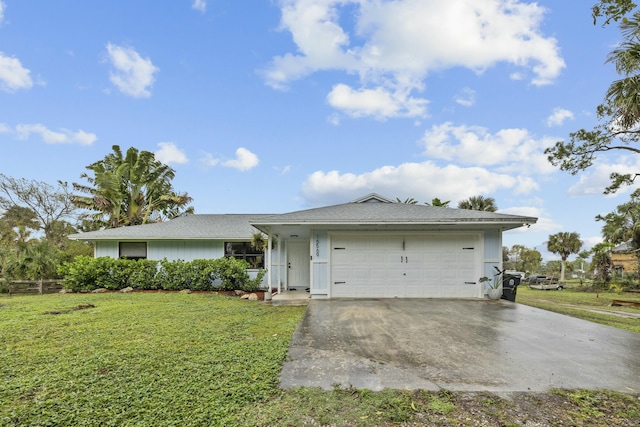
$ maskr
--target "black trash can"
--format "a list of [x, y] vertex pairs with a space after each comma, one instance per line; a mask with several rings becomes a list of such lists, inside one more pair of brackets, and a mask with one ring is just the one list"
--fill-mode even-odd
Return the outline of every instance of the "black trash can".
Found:
[[502, 298], [513, 302], [516, 300], [517, 288], [520, 283], [521, 277], [512, 275], [505, 275], [503, 279], [503, 293]]

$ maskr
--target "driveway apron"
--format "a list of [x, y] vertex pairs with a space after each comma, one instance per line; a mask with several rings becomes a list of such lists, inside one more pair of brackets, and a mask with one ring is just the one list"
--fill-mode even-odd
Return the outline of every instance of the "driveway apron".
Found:
[[281, 387], [310, 386], [328, 390], [337, 386], [376, 390], [387, 388], [409, 389], [510, 392], [521, 391], [546, 391], [553, 388], [609, 389], [627, 392], [640, 392], [640, 335], [630, 332], [506, 301], [469, 300], [407, 299], [357, 300], [311, 300], [301, 323], [295, 332], [281, 375]]

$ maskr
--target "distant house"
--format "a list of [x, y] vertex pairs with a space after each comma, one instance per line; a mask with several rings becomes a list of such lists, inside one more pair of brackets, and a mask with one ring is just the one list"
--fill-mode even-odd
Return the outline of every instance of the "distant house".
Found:
[[[353, 202], [282, 214], [256, 214], [190, 215], [165, 222], [76, 234], [69, 237], [95, 243], [95, 256], [182, 260], [211, 259], [227, 256], [245, 259], [255, 268], [266, 268], [265, 285], [281, 290], [309, 290], [311, 298], [435, 298], [484, 298], [485, 289], [479, 278], [484, 276], [491, 277], [502, 264], [502, 232], [535, 223], [538, 218], [479, 211], [397, 203], [376, 194], [370, 194]], [[268, 236], [265, 252], [255, 250], [250, 243], [252, 235], [259, 231]]]
[[625, 242], [613, 248], [611, 255], [613, 267], [616, 275], [621, 276], [626, 273], [638, 273], [638, 260], [637, 255], [630, 242]]

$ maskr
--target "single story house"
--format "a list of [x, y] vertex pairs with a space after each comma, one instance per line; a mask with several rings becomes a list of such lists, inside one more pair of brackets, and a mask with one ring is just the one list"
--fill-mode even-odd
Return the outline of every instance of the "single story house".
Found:
[[[208, 259], [229, 256], [246, 259], [254, 268], [266, 268], [265, 286], [279, 290], [309, 290], [311, 298], [484, 298], [486, 285], [478, 280], [483, 276], [494, 277], [495, 267], [502, 268], [502, 232], [535, 223], [538, 218], [479, 211], [397, 203], [376, 194], [370, 194], [352, 202], [282, 214], [211, 215], [207, 214], [188, 215], [165, 222], [75, 234], [71, 238], [94, 242], [96, 256], [181, 260]], [[250, 245], [252, 235], [262, 231], [267, 237], [267, 248], [259, 252]]]

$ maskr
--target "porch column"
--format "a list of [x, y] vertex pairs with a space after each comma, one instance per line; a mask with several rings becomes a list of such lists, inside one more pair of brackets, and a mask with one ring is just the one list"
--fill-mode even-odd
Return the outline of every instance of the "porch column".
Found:
[[265, 294], [265, 300], [271, 300], [272, 296], [272, 236], [271, 229], [269, 229], [268, 237], [267, 256], [267, 282], [268, 288]]
[[284, 253], [282, 245], [282, 240], [280, 235], [277, 235], [278, 260], [278, 273], [277, 277], [278, 281], [278, 294], [282, 293], [281, 287], [282, 281], [282, 277], [283, 257]]

